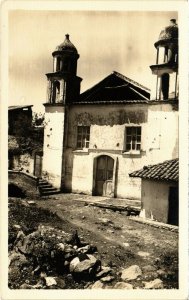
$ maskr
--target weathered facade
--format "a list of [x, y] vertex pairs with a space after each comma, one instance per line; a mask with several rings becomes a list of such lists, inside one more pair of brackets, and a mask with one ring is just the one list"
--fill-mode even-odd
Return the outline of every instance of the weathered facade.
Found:
[[[156, 65], [150, 66], [155, 78], [155, 96], [150, 96], [150, 90], [136, 82], [117, 72], [114, 72], [80, 95], [80, 83], [82, 79], [77, 76], [77, 60], [79, 56], [77, 50], [66, 35], [65, 41], [53, 51], [54, 68], [53, 73], [47, 74], [48, 84], [48, 94], [45, 106], [45, 121], [43, 169], [43, 176], [56, 187], [65, 191], [98, 195], [136, 199], [140, 198], [141, 178], [129, 178], [129, 173], [147, 164], [157, 163], [164, 160], [178, 157], [178, 66], [177, 59], [161, 62], [156, 59]], [[159, 48], [164, 48], [165, 52], [173, 49], [172, 44], [178, 43], [178, 38], [172, 37], [172, 27], [178, 31], [176, 23], [169, 25], [169, 38], [161, 33], [159, 41], [155, 45], [157, 49], [157, 58], [160, 52]], [[170, 78], [169, 73], [175, 75], [170, 84], [170, 79], [165, 80], [164, 77]], [[171, 86], [175, 87], [173, 95]]]

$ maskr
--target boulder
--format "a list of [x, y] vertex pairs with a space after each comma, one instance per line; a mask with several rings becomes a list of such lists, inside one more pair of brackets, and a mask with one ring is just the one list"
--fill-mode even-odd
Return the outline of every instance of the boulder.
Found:
[[133, 285], [130, 284], [125, 282], [117, 282], [114, 286], [113, 288], [116, 289], [133, 289]]
[[103, 289], [104, 288], [104, 284], [99, 280], [95, 282], [91, 287], [91, 289]]
[[134, 265], [130, 266], [131, 267], [125, 269], [121, 272], [121, 276], [122, 280], [126, 281], [129, 280], [133, 280], [135, 279], [142, 274], [142, 272], [139, 266], [137, 265]]
[[157, 279], [154, 280], [149, 282], [143, 282], [145, 285], [144, 289], [163, 289], [164, 285], [163, 287], [163, 283], [162, 280], [161, 280], [157, 278]]
[[125, 247], [129, 247], [130, 246], [129, 243], [124, 242], [123, 244]]
[[99, 260], [96, 259], [93, 255], [87, 254], [83, 254], [81, 257], [81, 255], [73, 259], [70, 263], [70, 272], [74, 274], [72, 275], [86, 276], [84, 275], [92, 276], [95, 274], [101, 264]]
[[46, 286], [51, 287], [49, 286], [57, 285], [57, 283], [55, 279], [55, 277], [45, 277], [45, 280]]

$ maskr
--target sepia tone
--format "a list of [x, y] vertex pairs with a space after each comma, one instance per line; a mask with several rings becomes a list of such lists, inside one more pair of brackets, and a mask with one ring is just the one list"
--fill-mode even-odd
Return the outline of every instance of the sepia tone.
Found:
[[[137, 81], [135, 76], [130, 78], [126, 73], [113, 70], [81, 92], [82, 83], [86, 79], [80, 77], [79, 66], [82, 62], [82, 56], [78, 47], [71, 35], [66, 31], [64, 39], [49, 54], [49, 68], [46, 74], [46, 99], [43, 103], [44, 111], [35, 113], [36, 98], [33, 102], [10, 103], [8, 114], [9, 128], [9, 173], [9, 288], [14, 289], [123, 289], [159, 290], [179, 288], [178, 276], [179, 174], [178, 128], [179, 106], [179, 68], [178, 64], [179, 52], [179, 37], [176, 13], [169, 12], [170, 18], [165, 26], [160, 23], [155, 24], [157, 12], [153, 12], [154, 26], [159, 27], [159, 32], [147, 52], [153, 52], [153, 58], [150, 64], [141, 68], [149, 68], [151, 79], [145, 79], [148, 85]], [[138, 55], [145, 47], [144, 40], [148, 40], [148, 27], [143, 37], [143, 46], [132, 44], [133, 60], [128, 62], [130, 73], [138, 61]], [[96, 59], [107, 67], [111, 59], [120, 66], [122, 58], [111, 58], [107, 48], [107, 61]], [[17, 70], [12, 69], [15, 63], [13, 58], [10, 64], [11, 85], [15, 84]], [[86, 69], [91, 74], [90, 68], [96, 61], [92, 61]], [[117, 45], [117, 55], [124, 50]], [[134, 17], [131, 24], [137, 29]], [[98, 44], [97, 58], [101, 55]], [[12, 18], [16, 18], [13, 11]], [[114, 40], [116, 44], [116, 34]]]

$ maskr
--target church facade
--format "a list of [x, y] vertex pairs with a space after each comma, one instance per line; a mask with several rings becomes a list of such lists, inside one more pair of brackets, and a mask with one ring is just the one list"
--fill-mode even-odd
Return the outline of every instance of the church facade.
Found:
[[142, 85], [115, 71], [110, 74], [85, 92], [80, 93], [81, 78], [77, 76], [77, 63], [79, 55], [77, 50], [66, 34], [64, 42], [58, 46], [52, 54], [53, 58], [53, 72], [46, 74], [48, 82], [48, 96], [45, 105], [45, 122], [42, 177], [55, 187], [60, 189], [64, 192], [83, 193], [92, 195], [136, 199], [141, 199], [141, 178], [131, 178], [128, 174], [146, 165], [158, 163], [168, 159], [178, 158], [178, 28], [175, 20], [171, 20], [171, 24], [161, 31], [159, 38], [155, 45], [157, 52], [156, 62], [151, 67], [154, 87], [151, 91]]

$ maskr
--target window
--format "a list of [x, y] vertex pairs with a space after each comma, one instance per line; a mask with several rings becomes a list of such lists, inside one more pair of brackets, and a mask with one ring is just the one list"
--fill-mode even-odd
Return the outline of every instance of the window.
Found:
[[163, 96], [163, 100], [167, 100], [169, 97], [169, 75], [168, 73], [164, 73], [161, 77], [161, 89]]
[[90, 126], [78, 126], [77, 129], [77, 147], [78, 149], [89, 148], [90, 134]]
[[126, 127], [126, 152], [134, 150], [135, 151], [140, 151], [141, 149], [141, 127], [133, 126], [135, 127]]

